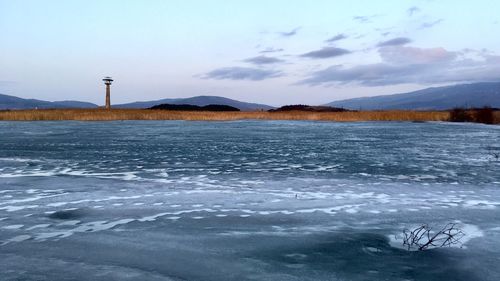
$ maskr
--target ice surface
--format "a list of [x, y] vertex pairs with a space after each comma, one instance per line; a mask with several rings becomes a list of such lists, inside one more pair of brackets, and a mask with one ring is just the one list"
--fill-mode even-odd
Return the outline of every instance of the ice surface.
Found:
[[[48, 122], [0, 123], [0, 280], [342, 280], [500, 280], [500, 191], [500, 164], [489, 156], [489, 151], [500, 148], [495, 140], [500, 139], [500, 127], [477, 125], [456, 126], [445, 123], [349, 123], [261, 121], [216, 122], [96, 122]], [[464, 232], [463, 247], [414, 252], [405, 251], [397, 237], [404, 229], [423, 224], [439, 227], [455, 221]]]

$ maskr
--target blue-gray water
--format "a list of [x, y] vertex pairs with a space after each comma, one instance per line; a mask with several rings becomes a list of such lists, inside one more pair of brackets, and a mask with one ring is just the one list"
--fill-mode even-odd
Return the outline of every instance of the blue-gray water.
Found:
[[[345, 123], [266, 121], [209, 122], [158, 121], [126, 121], [122, 122], [0, 122], [0, 280], [500, 280], [500, 161], [494, 157], [500, 150], [500, 127], [472, 124], [428, 123]], [[461, 247], [433, 249], [419, 252], [405, 250], [399, 237], [404, 229], [426, 223], [438, 228], [455, 221], [465, 233]]]

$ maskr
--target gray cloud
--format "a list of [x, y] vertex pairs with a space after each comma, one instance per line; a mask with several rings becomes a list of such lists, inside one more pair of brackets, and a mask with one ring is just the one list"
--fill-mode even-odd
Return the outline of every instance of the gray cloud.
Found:
[[288, 32], [279, 32], [277, 33], [284, 37], [291, 37], [296, 35], [297, 33], [301, 28], [302, 27], [298, 27]]
[[376, 86], [394, 84], [399, 84], [403, 82], [402, 73], [405, 73], [405, 76], [412, 75], [416, 75], [420, 69], [412, 67], [395, 66], [383, 63], [377, 63], [379, 64], [362, 65], [349, 68], [345, 68], [341, 66], [332, 66], [314, 73], [308, 78], [302, 81], [301, 84], [315, 85], [328, 84], [332, 84], [336, 83], [340, 84], [353, 83], [360, 84], [366, 86]]
[[342, 40], [348, 38], [348, 36], [342, 33], [340, 33], [338, 34], [333, 37], [329, 39], [325, 40], [325, 42], [330, 43]]
[[0, 80], [0, 85], [5, 86], [9, 86], [17, 83], [16, 81]]
[[329, 58], [336, 57], [344, 55], [351, 53], [350, 51], [345, 49], [333, 47], [326, 47], [319, 50], [313, 51], [299, 55], [302, 57], [312, 58], [319, 59]]
[[354, 16], [353, 19], [354, 20], [360, 23], [370, 23], [375, 18], [379, 16], [377, 15], [368, 15], [366, 16]]
[[281, 48], [274, 48], [270, 47], [268, 48], [267, 48], [259, 52], [260, 53], [264, 54], [265, 53], [270, 53], [281, 52], [285, 50]]
[[412, 16], [417, 13], [421, 11], [420, 10], [418, 7], [414, 6], [412, 7], [410, 7], [407, 11], [408, 15], [411, 16]]
[[243, 61], [250, 63], [256, 64], [257, 65], [272, 64], [284, 62], [283, 60], [277, 58], [264, 56], [256, 56], [258, 57], [249, 58]]
[[471, 54], [476, 55], [480, 57], [483, 56], [481, 57], [489, 56], [493, 54], [493, 52], [485, 48], [480, 49], [465, 48], [460, 51], [461, 52], [456, 52], [461, 55], [466, 55]]
[[379, 48], [379, 53], [383, 61], [388, 63], [397, 65], [420, 64], [438, 64], [449, 63], [457, 58], [457, 53], [448, 51], [443, 48], [421, 48], [398, 46], [394, 46], [390, 47]]
[[498, 81], [500, 76], [500, 56], [484, 56], [478, 60], [459, 58], [455, 52], [449, 52], [442, 48], [437, 48], [425, 49], [397, 46], [382, 48], [379, 51], [383, 62], [378, 63], [354, 66], [348, 68], [341, 65], [335, 65], [319, 71], [313, 72], [309, 78], [299, 82], [300, 84], [317, 85], [348, 84], [347, 83], [357, 84], [365, 86], [382, 86], [408, 83], [425, 84], [430, 84], [461, 82]]
[[376, 46], [380, 47], [391, 46], [403, 45], [407, 44], [411, 42], [411, 39], [404, 37], [398, 37], [385, 41], [381, 42]]
[[278, 71], [244, 67], [226, 67], [222, 68], [216, 69], [207, 73], [202, 77], [205, 79], [228, 80], [241, 80], [258, 81], [277, 77], [282, 76], [282, 73]]
[[431, 28], [439, 24], [444, 21], [443, 19], [439, 19], [431, 22], [425, 22], [420, 25], [420, 29], [426, 29]]

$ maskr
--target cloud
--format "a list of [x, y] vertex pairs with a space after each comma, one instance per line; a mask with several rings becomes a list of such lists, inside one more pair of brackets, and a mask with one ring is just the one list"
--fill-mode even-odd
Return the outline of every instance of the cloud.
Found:
[[485, 55], [484, 58], [488, 61], [492, 63], [500, 64], [500, 56], [490, 55]]
[[391, 46], [403, 45], [407, 44], [411, 42], [411, 39], [404, 37], [398, 37], [385, 41], [381, 42], [376, 46], [380, 47]]
[[420, 10], [418, 7], [414, 6], [412, 7], [410, 7], [407, 11], [408, 15], [411, 16], [412, 16], [417, 13], [421, 11]]
[[206, 79], [227, 80], [241, 80], [258, 81], [277, 77], [282, 76], [282, 73], [278, 71], [258, 69], [259, 68], [237, 67], [226, 67], [213, 70], [205, 74], [202, 78]]
[[455, 82], [460, 83], [466, 82], [498, 81], [500, 76], [500, 56], [485, 55], [479, 59], [469, 59], [458, 56], [456, 52], [451, 52], [441, 48], [413, 48], [401, 46], [384, 47], [379, 50], [382, 62], [348, 67], [336, 65], [314, 72], [306, 79], [298, 84], [316, 85], [349, 84], [356, 84], [366, 86], [381, 86], [411, 83], [432, 85], [430, 84], [449, 83]]
[[256, 56], [258, 57], [249, 58], [244, 60], [245, 62], [252, 63], [258, 65], [272, 64], [284, 62], [283, 60], [277, 58], [264, 56]]
[[465, 48], [456, 54], [465, 55], [463, 56], [470, 55], [475, 55], [479, 57], [484, 57], [489, 56], [493, 54], [493, 52], [485, 48], [479, 49]]
[[443, 48], [418, 48], [412, 47], [394, 46], [392, 47], [385, 47], [379, 49], [379, 53], [383, 61], [389, 63], [398, 65], [419, 64], [432, 64], [447, 63], [452, 61], [457, 58], [457, 53], [448, 51]]
[[444, 21], [443, 19], [439, 19], [431, 22], [425, 22], [420, 25], [420, 29], [426, 29], [431, 28], [439, 24]]
[[301, 28], [302, 27], [298, 27], [288, 32], [279, 32], [277, 33], [284, 37], [291, 37], [296, 35], [297, 33]]
[[401, 73], [411, 70], [411, 73], [406, 73], [406, 75], [412, 74], [416, 74], [419, 70], [415, 68], [405, 68], [382, 63], [376, 64], [362, 65], [349, 68], [345, 68], [339, 65], [329, 67], [323, 70], [318, 71], [314, 73], [308, 78], [302, 81], [301, 84], [316, 85], [337, 83], [338, 84], [354, 83], [366, 86], [376, 86], [401, 83], [403, 82], [396, 79], [401, 79]]
[[313, 51], [299, 55], [302, 57], [312, 58], [319, 59], [329, 58], [336, 57], [344, 55], [351, 53], [350, 51], [345, 49], [333, 47], [326, 47], [319, 50]]
[[325, 42], [330, 43], [342, 40], [348, 38], [348, 36], [342, 33], [340, 33], [338, 34], [333, 37], [329, 39], [325, 40]]
[[18, 83], [15, 81], [4, 80], [0, 80], [0, 86], [8, 86], [13, 85]]
[[259, 52], [260, 53], [270, 53], [281, 52], [285, 50], [281, 48], [274, 48], [271, 47], [267, 48]]
[[376, 15], [359, 16], [354, 16], [353, 19], [354, 20], [360, 23], [370, 23], [375, 18], [379, 16], [375, 14]]

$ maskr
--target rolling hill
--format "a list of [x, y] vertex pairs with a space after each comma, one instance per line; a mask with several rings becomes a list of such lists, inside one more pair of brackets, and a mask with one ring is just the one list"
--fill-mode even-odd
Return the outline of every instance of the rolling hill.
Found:
[[113, 105], [113, 107], [118, 108], [148, 108], [152, 107], [156, 105], [165, 104], [186, 104], [200, 106], [206, 106], [212, 104], [226, 105], [230, 106], [235, 107], [243, 111], [262, 110], [266, 110], [274, 108], [268, 105], [253, 103], [248, 103], [235, 100], [223, 97], [215, 96], [196, 96], [189, 98], [179, 98], [165, 99], [150, 101], [144, 101], [122, 104]]
[[87, 102], [73, 101], [57, 101], [53, 102], [34, 99], [25, 99], [13, 96], [0, 94], [0, 110], [11, 109], [33, 109], [37, 108], [41, 109], [54, 108], [94, 108], [98, 105], [91, 103]]
[[165, 110], [188, 111], [205, 111], [228, 112], [232, 112], [230, 111], [236, 112], [240, 111], [238, 108], [226, 105], [222, 105], [212, 104], [204, 106], [200, 106], [187, 104], [159, 104], [161, 105], [157, 105], [150, 108], [148, 109], [157, 110]]
[[[225, 105], [235, 107], [243, 111], [262, 110], [272, 109], [273, 107], [264, 104], [248, 103], [222, 97], [214, 96], [195, 96], [197, 97], [185, 98], [176, 98], [148, 101], [144, 101], [122, 104], [112, 104], [112, 108], [130, 108], [137, 109], [148, 108], [162, 104], [183, 104], [199, 106], [205, 106], [213, 104]], [[96, 108], [99, 106], [90, 102], [72, 101], [56, 101], [52, 102], [48, 101], [33, 99], [26, 99], [13, 96], [0, 94], [0, 110], [13, 109], [29, 109], [68, 108]]]
[[336, 101], [326, 104], [327, 106], [342, 107], [347, 109], [362, 110], [390, 110], [394, 109], [409, 110], [444, 110], [456, 107], [480, 107], [487, 106], [500, 108], [500, 82], [485, 82], [481, 83], [464, 84], [441, 87], [435, 87], [407, 93], [388, 95], [358, 98]]

